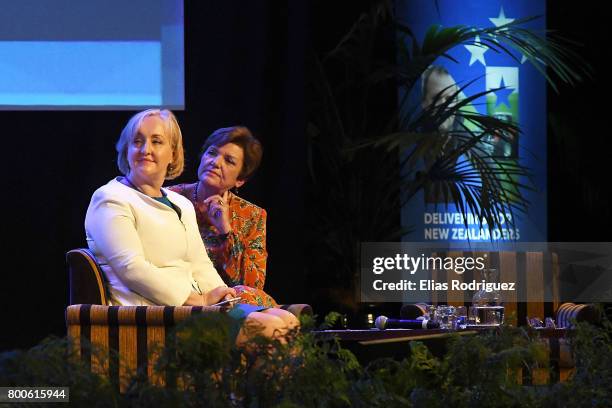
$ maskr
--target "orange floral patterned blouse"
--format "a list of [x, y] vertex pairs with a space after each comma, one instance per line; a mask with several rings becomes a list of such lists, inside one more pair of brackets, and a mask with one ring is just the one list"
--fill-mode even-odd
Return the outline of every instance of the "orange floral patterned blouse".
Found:
[[277, 305], [273, 298], [263, 291], [265, 281], [267, 253], [266, 248], [266, 211], [230, 192], [228, 201], [231, 227], [232, 231], [226, 236], [220, 235], [216, 227], [209, 223], [204, 208], [195, 201], [195, 183], [174, 185], [167, 188], [182, 195], [191, 201], [194, 206], [200, 233], [208, 254], [216, 269], [226, 284], [235, 288], [243, 298], [241, 302], [264, 306], [273, 307]]

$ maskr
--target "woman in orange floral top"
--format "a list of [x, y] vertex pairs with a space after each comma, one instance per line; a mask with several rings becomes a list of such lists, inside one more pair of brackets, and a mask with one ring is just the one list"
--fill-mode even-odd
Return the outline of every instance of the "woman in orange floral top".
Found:
[[272, 307], [277, 305], [275, 301], [263, 291], [266, 272], [266, 211], [232, 193], [229, 189], [241, 187], [259, 166], [262, 155], [262, 146], [246, 127], [235, 126], [216, 130], [210, 135], [202, 147], [197, 183], [173, 185], [170, 189], [188, 198], [194, 205], [200, 232], [209, 256], [226, 284], [235, 288], [245, 303]]

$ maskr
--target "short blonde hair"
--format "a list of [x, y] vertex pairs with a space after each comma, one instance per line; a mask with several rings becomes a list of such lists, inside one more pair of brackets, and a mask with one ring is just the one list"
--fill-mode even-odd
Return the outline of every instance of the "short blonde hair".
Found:
[[168, 166], [165, 179], [170, 180], [176, 178], [183, 172], [184, 166], [184, 151], [181, 131], [175, 116], [170, 110], [148, 109], [132, 116], [122, 131], [119, 139], [115, 146], [118, 154], [117, 159], [118, 168], [125, 176], [131, 171], [127, 157], [127, 151], [130, 143], [137, 133], [144, 119], [150, 116], [157, 116], [163, 121], [166, 134], [169, 138], [173, 153], [173, 160]]

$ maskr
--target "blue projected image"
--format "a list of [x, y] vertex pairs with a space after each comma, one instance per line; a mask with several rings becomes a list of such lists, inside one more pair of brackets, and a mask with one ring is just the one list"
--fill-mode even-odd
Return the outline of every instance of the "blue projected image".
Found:
[[114, 0], [76, 4], [67, 0], [25, 0], [8, 6], [8, 12], [0, 16], [0, 109], [135, 109], [156, 106], [178, 109], [184, 109], [183, 3], [178, 0], [165, 0], [154, 2], [139, 0], [125, 4]]
[[161, 69], [160, 44], [156, 42], [0, 42], [0, 55], [10, 56], [9, 62], [0, 61], [0, 90], [0, 105], [31, 105], [48, 106], [59, 105], [68, 106], [105, 105], [110, 106], [161, 105]]

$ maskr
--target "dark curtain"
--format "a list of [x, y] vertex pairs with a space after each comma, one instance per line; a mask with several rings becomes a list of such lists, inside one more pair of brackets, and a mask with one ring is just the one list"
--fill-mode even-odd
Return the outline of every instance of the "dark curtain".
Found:
[[[185, 172], [176, 182], [195, 181], [199, 149], [206, 136], [219, 127], [241, 124], [248, 126], [261, 139], [265, 149], [262, 167], [240, 192], [242, 196], [268, 210], [268, 243], [270, 256], [266, 289], [280, 302], [307, 302], [301, 289], [304, 277], [300, 274], [304, 168], [304, 55], [308, 14], [305, 2], [296, 0], [247, 2], [246, 1], [185, 2], [186, 110], [176, 112], [185, 139], [187, 164]], [[64, 256], [68, 249], [85, 246], [84, 217], [92, 192], [118, 174], [114, 145], [122, 128], [133, 112], [107, 111], [60, 111], [0, 112], [3, 128], [5, 176], [3, 234], [2, 328], [0, 332], [0, 350], [28, 347], [50, 334], [65, 335], [64, 310], [68, 302], [68, 279]]]

